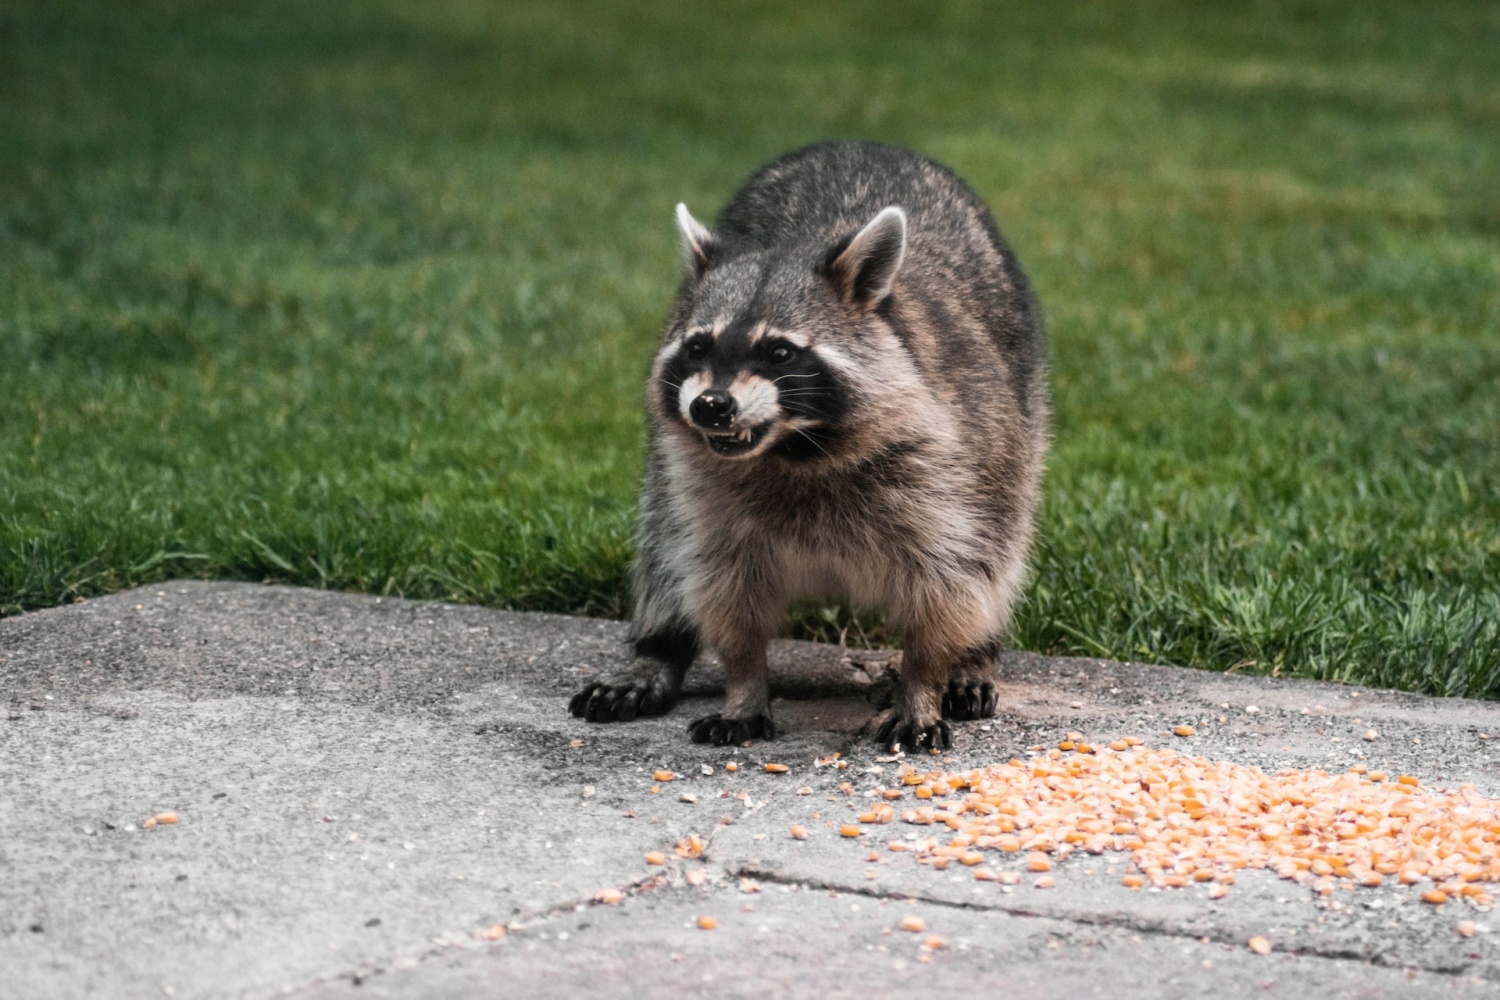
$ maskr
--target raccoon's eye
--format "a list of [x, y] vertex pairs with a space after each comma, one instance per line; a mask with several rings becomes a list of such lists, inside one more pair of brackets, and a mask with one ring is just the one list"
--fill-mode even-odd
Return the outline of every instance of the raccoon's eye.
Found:
[[773, 347], [769, 353], [769, 360], [775, 364], [784, 364], [792, 360], [796, 355], [795, 349], [789, 345], [782, 343]]
[[708, 338], [701, 336], [696, 336], [688, 340], [684, 348], [684, 356], [691, 361], [701, 360], [708, 355], [710, 348]]

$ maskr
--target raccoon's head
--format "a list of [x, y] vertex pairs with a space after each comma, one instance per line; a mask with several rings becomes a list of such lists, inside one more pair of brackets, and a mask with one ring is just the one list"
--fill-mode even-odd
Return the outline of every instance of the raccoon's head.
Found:
[[900, 207], [886, 207], [851, 237], [829, 244], [731, 254], [680, 204], [676, 216], [690, 273], [691, 296], [676, 316], [654, 367], [653, 397], [663, 419], [715, 457], [739, 461], [771, 453], [787, 459], [816, 459], [837, 449], [861, 381], [851, 339], [890, 294], [905, 253], [907, 219]]

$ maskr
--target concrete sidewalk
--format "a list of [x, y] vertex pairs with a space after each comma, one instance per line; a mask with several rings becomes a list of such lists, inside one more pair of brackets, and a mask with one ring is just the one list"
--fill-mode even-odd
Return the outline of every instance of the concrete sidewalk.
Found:
[[[835, 830], [896, 767], [871, 744], [868, 692], [889, 670], [891, 657], [783, 641], [773, 651], [779, 740], [726, 750], [688, 744], [686, 722], [715, 708], [716, 670], [698, 670], [688, 699], [665, 718], [596, 727], [566, 715], [566, 698], [585, 678], [620, 661], [623, 624], [254, 585], [172, 583], [0, 622], [0, 997], [393, 997], [703, 995], [722, 997], [930, 995], [946, 989], [1016, 996], [1486, 996], [1500, 994], [1500, 920], [1453, 902], [1434, 909], [1399, 887], [1336, 893], [1330, 902], [1264, 871], [1244, 871], [1228, 898], [1212, 901], [1204, 890], [1130, 891], [1118, 882], [1124, 859], [1076, 857], [1058, 865], [1054, 890], [976, 883], [970, 872], [935, 872], [893, 853], [874, 863]], [[1151, 744], [1261, 767], [1343, 768], [1355, 763], [1500, 796], [1500, 704], [1016, 653], [1005, 659], [1000, 716], [986, 724], [957, 724], [950, 767], [1000, 763], [1076, 728], [1098, 742], [1133, 733]], [[933, 952], [896, 926], [916, 914], [949, 945]], [[673, 858], [673, 843], [695, 832], [708, 843], [701, 861]], [[1252, 934], [1269, 937], [1278, 950], [1264, 957], [1245, 948]], [[143, 830], [144, 819], [169, 809], [180, 822]], [[842, 751], [848, 770], [812, 765], [831, 751]], [[592, 902], [608, 886], [624, 891], [619, 907]], [[1471, 939], [1453, 931], [1464, 916], [1481, 926]], [[682, 776], [652, 793], [658, 767]], [[1166, 733], [1179, 722], [1198, 727], [1187, 741]], [[786, 835], [793, 822], [812, 830], [806, 842]], [[717, 917], [717, 931], [698, 930], [698, 915]], [[787, 763], [789, 774], [766, 774], [765, 761]], [[664, 868], [645, 863], [654, 850], [672, 859]]]

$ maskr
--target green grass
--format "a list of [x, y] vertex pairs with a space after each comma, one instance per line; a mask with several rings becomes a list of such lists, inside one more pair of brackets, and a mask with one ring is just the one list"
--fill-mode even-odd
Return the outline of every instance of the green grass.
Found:
[[[13, 613], [179, 575], [271, 581], [540, 609], [623, 615], [646, 366], [679, 271], [670, 208], [680, 198], [709, 218], [757, 163], [813, 138], [871, 137], [912, 146], [955, 166], [989, 201], [1032, 274], [1049, 319], [1057, 420], [1036, 570], [1015, 641], [1030, 648], [1353, 681], [1449, 694], [1500, 695], [1500, 59], [1500, 8], [1488, 3], [934, 4], [307, 2], [198, 5], [13, 2], [0, 7], [0, 613]], [[832, 634], [851, 620], [844, 611], [800, 616], [802, 632]]]

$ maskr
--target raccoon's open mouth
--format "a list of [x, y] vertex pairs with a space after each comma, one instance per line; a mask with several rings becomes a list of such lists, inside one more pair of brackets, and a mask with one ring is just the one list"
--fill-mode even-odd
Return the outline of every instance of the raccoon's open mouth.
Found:
[[704, 433], [704, 437], [711, 449], [719, 455], [729, 457], [744, 455], [752, 451], [759, 445], [770, 425], [766, 423], [753, 428], [745, 428], [735, 432], [725, 433]]

